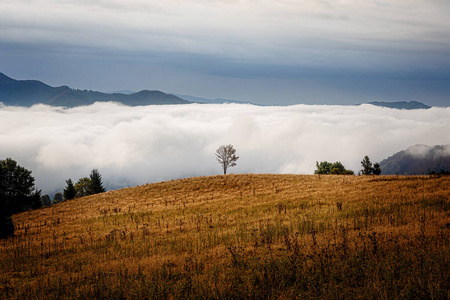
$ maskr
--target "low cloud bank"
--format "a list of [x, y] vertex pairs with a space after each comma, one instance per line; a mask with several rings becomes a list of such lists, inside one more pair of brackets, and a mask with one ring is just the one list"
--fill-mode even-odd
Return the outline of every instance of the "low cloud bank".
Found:
[[436, 145], [441, 144], [450, 144], [450, 108], [434, 108], [426, 110], [395, 110], [368, 105], [354, 106], [325, 106], [299, 105], [283, 107], [263, 107], [236, 104], [216, 105], [194, 104], [190, 105], [129, 107], [113, 103], [95, 103], [94, 105], [69, 109], [39, 105], [28, 108], [0, 106], [0, 159], [11, 157], [21, 165], [32, 171], [38, 188], [45, 194], [61, 191], [65, 185], [65, 180], [69, 178], [75, 181], [89, 174], [92, 169], [98, 168], [103, 177], [104, 185], [109, 189], [113, 189], [153, 182], [195, 176], [221, 174], [222, 170], [215, 159], [215, 150], [222, 144], [234, 144], [240, 157], [236, 167], [230, 169], [230, 173], [282, 173], [313, 174], [316, 161], [341, 161], [347, 168], [358, 172], [363, 155], [368, 155], [373, 162], [381, 160], [398, 151], [416, 144]]

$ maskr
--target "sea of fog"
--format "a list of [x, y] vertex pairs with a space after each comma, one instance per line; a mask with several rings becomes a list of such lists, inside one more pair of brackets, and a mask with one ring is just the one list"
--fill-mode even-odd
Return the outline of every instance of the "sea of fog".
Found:
[[450, 108], [433, 108], [426, 110], [396, 110], [369, 105], [353, 106], [309, 105], [281, 106], [259, 106], [236, 104], [202, 104], [129, 107], [114, 103], [97, 103], [85, 107], [67, 108], [36, 105], [31, 108], [0, 106], [0, 159], [11, 157], [24, 167], [32, 171], [37, 186], [44, 194], [62, 191], [68, 178], [74, 181], [86, 176], [95, 168], [102, 174], [104, 185], [108, 190], [154, 182], [188, 177], [221, 174], [222, 170], [215, 158], [215, 151], [220, 145], [233, 144], [239, 157], [236, 167], [229, 169], [230, 173], [279, 173], [310, 174], [314, 173], [316, 161], [341, 161], [348, 170], [360, 171], [360, 161], [367, 154], [373, 162], [380, 161], [396, 152], [416, 144], [450, 144]]

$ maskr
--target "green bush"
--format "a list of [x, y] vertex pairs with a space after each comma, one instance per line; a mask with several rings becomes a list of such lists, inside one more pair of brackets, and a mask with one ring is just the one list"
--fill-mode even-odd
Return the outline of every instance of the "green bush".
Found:
[[316, 164], [317, 170], [315, 170], [315, 174], [323, 174], [344, 175], [352, 175], [355, 173], [354, 172], [350, 170], [346, 170], [343, 164], [339, 161], [332, 163], [326, 161], [320, 162], [320, 163], [316, 161]]

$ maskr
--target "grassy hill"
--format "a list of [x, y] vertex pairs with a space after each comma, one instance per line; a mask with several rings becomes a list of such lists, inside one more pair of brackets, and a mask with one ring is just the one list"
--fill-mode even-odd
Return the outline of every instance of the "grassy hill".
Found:
[[249, 174], [192, 178], [158, 183], [113, 191], [68, 201], [49, 207], [17, 214], [13, 218], [17, 228], [15, 237], [0, 242], [0, 298], [54, 299], [75, 298], [106, 299], [205, 298], [250, 299], [335, 298], [428, 298], [448, 299], [450, 295], [450, 178], [422, 176], [347, 176], [255, 175]]

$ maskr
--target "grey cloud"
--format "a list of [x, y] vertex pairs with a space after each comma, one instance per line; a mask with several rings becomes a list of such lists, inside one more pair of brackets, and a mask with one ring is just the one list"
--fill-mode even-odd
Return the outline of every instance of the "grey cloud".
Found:
[[[70, 46], [146, 51], [164, 51], [214, 55], [222, 57], [301, 64], [316, 57], [332, 62], [336, 60], [331, 55], [333, 50], [358, 51], [401, 51], [417, 47], [424, 51], [448, 49], [449, 40], [441, 37], [450, 29], [448, 18], [449, 8], [436, 1], [428, 2], [409, 0], [396, 3], [365, 1], [271, 1], [182, 1], [170, 0], [162, 2], [150, 1], [43, 1], [26, 1], [0, 2], [0, 25], [3, 29], [0, 38], [3, 42], [43, 42], [60, 43]], [[349, 61], [355, 53], [349, 52], [345, 57]]]
[[437, 145], [433, 147], [428, 145], [418, 144], [408, 148], [405, 152], [410, 155], [418, 157], [423, 158], [432, 154], [437, 157], [441, 157], [448, 156], [450, 155], [450, 145]]
[[237, 166], [229, 171], [237, 173], [288, 173], [313, 174], [316, 160], [341, 161], [348, 169], [359, 170], [359, 162], [364, 155], [369, 155], [372, 161], [379, 161], [395, 152], [415, 144], [449, 144], [450, 118], [450, 108], [435, 108], [417, 111], [400, 111], [364, 105], [360, 106], [324, 106], [302, 105], [282, 107], [262, 107], [247, 105], [200, 105], [127, 107], [112, 103], [97, 103], [91, 106], [68, 109], [38, 105], [30, 108], [0, 107], [0, 158], [11, 157], [34, 172], [38, 187], [48, 194], [62, 189], [65, 179], [71, 178], [75, 180], [88, 175], [93, 168], [99, 168], [109, 189], [183, 177], [220, 174], [220, 167], [215, 160], [214, 153], [219, 145], [232, 143], [236, 148], [240, 159]]

